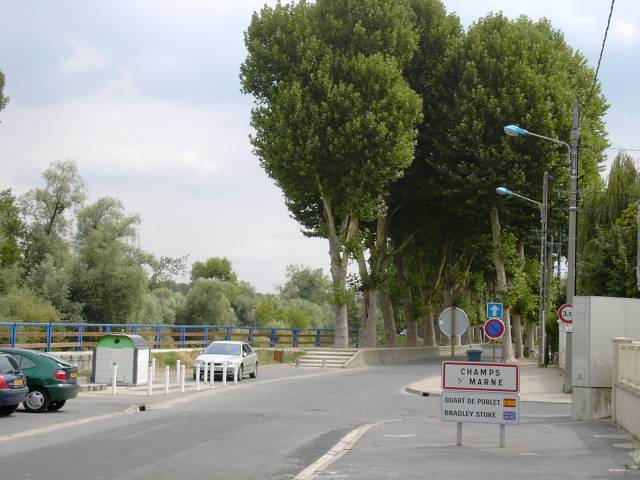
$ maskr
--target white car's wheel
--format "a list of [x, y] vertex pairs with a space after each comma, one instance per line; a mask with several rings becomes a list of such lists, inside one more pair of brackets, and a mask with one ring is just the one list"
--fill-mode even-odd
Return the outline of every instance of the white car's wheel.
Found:
[[250, 378], [256, 378], [258, 373], [258, 362], [256, 362], [254, 366], [254, 370], [253, 372], [249, 374]]

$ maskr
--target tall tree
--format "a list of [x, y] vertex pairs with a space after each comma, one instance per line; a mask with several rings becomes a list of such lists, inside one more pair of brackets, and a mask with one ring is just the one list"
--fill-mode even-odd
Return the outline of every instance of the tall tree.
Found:
[[197, 261], [192, 265], [191, 276], [191, 281], [194, 282], [199, 278], [210, 278], [226, 282], [237, 283], [237, 275], [233, 270], [231, 261], [229, 259], [222, 257], [212, 257], [204, 262]]
[[419, 99], [402, 78], [402, 66], [411, 58], [418, 39], [411, 25], [411, 13], [403, 3], [380, 0], [320, 0], [313, 4], [304, 2], [263, 8], [259, 14], [255, 14], [245, 36], [248, 56], [241, 68], [242, 90], [255, 96], [256, 105], [252, 113], [252, 124], [256, 132], [252, 142], [263, 167], [283, 191], [287, 207], [308, 235], [326, 237], [329, 241], [334, 302], [336, 306], [336, 347], [348, 346], [347, 311], [347, 266], [349, 253], [361, 247], [358, 241], [361, 221], [377, 219], [382, 197], [391, 182], [398, 178], [412, 159], [415, 125], [420, 118]]

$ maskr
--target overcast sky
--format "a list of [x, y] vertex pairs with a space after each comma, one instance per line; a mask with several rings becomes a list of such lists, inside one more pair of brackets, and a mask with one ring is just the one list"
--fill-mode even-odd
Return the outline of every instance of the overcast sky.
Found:
[[[229, 257], [240, 277], [267, 293], [283, 282], [286, 265], [301, 264], [328, 269], [328, 246], [325, 240], [303, 238], [296, 223], [290, 219], [280, 192], [261, 169], [248, 141], [251, 99], [240, 94], [238, 72], [245, 55], [243, 35], [252, 13], [266, 2], [249, 0], [207, 0], [13, 1], [2, 1], [2, 26], [0, 30], [0, 69], [6, 76], [5, 93], [11, 101], [0, 114], [0, 189], [12, 188], [16, 195], [41, 184], [40, 174], [54, 160], [74, 158], [87, 184], [91, 201], [106, 194], [122, 199], [128, 212], [141, 214], [140, 246], [157, 255], [181, 256], [188, 254], [191, 262], [214, 256]], [[640, 137], [633, 132], [640, 124], [640, 102], [637, 86], [640, 82], [640, 4], [635, 0], [617, 0], [599, 78], [611, 107], [606, 119], [612, 146], [640, 147]], [[533, 18], [548, 17], [556, 27], [564, 31], [569, 44], [582, 51], [595, 67], [609, 9], [609, 0], [445, 0], [447, 10], [457, 12], [466, 27], [487, 12], [500, 10], [510, 17], [525, 14]]]

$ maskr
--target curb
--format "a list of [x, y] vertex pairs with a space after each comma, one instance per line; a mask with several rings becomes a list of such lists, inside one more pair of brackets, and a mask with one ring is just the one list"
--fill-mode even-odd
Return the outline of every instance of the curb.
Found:
[[426, 397], [427, 397], [433, 396], [438, 397], [442, 395], [440, 393], [432, 392], [426, 392], [409, 387], [405, 387], [404, 390], [407, 393], [419, 396]]

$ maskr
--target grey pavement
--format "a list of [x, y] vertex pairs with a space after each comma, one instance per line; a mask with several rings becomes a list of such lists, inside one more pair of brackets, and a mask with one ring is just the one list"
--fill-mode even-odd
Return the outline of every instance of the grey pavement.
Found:
[[[172, 400], [149, 404], [150, 408], [144, 412], [122, 415], [117, 413], [99, 420], [44, 432], [34, 436], [10, 438], [0, 442], [0, 479], [24, 479], [38, 477], [75, 480], [112, 479], [121, 480], [199, 478], [228, 480], [241, 479], [291, 479], [321, 457], [352, 430], [363, 425], [376, 424], [339, 459], [317, 474], [316, 478], [382, 479], [395, 478], [544, 478], [638, 478], [638, 474], [624, 471], [630, 440], [624, 432], [607, 422], [572, 422], [567, 404], [526, 402], [521, 406], [522, 424], [508, 428], [506, 449], [498, 448], [498, 427], [494, 425], [464, 425], [464, 447], [455, 447], [455, 423], [441, 423], [439, 398], [407, 394], [404, 389], [439, 368], [439, 362], [412, 362], [403, 364], [347, 370], [305, 371], [288, 368], [274, 370], [270, 379], [264, 370], [257, 381], [244, 380], [239, 386], [195, 394], [175, 395]], [[94, 395], [92, 402], [105, 397]]]

